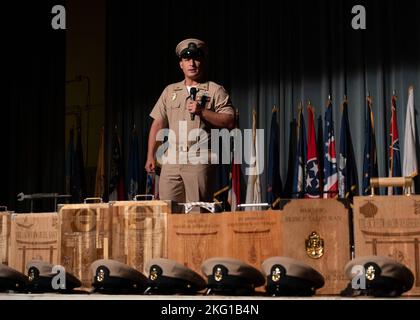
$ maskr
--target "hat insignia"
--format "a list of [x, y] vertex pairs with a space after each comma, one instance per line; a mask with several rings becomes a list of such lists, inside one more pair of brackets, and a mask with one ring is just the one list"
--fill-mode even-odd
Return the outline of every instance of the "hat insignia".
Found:
[[158, 270], [156, 268], [152, 268], [150, 274], [150, 280], [155, 281], [158, 277]]
[[216, 269], [214, 275], [214, 279], [219, 282], [220, 281], [221, 281], [223, 277], [222, 270], [220, 267], [216, 267], [218, 268]]
[[271, 277], [273, 282], [278, 282], [280, 280], [281, 276], [281, 271], [279, 267], [275, 267], [272, 272]]
[[105, 278], [105, 273], [103, 269], [99, 269], [97, 273], [96, 280], [99, 282], [103, 282]]
[[309, 257], [315, 259], [321, 258], [324, 254], [324, 241], [316, 231], [313, 231], [305, 241], [306, 245], [306, 252]]
[[369, 265], [367, 269], [366, 270], [365, 276], [367, 280], [371, 281], [375, 279], [375, 273], [376, 271], [374, 266], [373, 265]]
[[36, 277], [35, 272], [33, 268], [32, 267], [29, 271], [28, 278], [28, 280], [32, 282]]

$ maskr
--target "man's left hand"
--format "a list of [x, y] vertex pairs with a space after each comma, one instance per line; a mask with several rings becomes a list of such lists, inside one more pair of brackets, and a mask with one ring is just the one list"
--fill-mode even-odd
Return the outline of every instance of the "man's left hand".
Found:
[[189, 100], [187, 104], [187, 109], [189, 113], [193, 113], [200, 116], [202, 112], [203, 109], [198, 101], [195, 101]]

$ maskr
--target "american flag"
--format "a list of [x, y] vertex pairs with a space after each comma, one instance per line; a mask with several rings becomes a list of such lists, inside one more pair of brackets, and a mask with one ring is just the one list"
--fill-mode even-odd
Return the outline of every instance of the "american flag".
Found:
[[323, 198], [335, 198], [338, 194], [338, 182], [337, 163], [335, 143], [334, 129], [333, 116], [332, 106], [332, 102], [329, 98], [325, 114], [324, 121], [325, 125], [324, 136], [324, 190]]
[[318, 158], [317, 153], [315, 132], [314, 119], [314, 110], [310, 102], [307, 109], [308, 111], [308, 140], [307, 159], [306, 168], [307, 172], [306, 179], [306, 189], [305, 198], [320, 198], [320, 189], [318, 163]]

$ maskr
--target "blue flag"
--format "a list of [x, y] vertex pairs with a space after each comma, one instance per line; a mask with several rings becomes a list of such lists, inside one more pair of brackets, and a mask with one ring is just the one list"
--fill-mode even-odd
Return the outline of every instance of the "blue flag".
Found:
[[347, 101], [343, 101], [343, 106], [340, 135], [339, 181], [339, 198], [346, 198], [352, 201], [353, 197], [358, 194], [358, 185], [357, 170], [354, 153], [350, 130], [348, 115], [347, 105]]
[[279, 126], [277, 120], [277, 113], [278, 109], [274, 107], [272, 111], [269, 147], [268, 171], [267, 184], [267, 200], [271, 205], [274, 208], [278, 207], [279, 202], [282, 190], [282, 184], [279, 167], [279, 158], [280, 154], [279, 145], [280, 144], [279, 137]]
[[132, 200], [139, 192], [140, 180], [140, 171], [139, 146], [137, 130], [134, 128], [131, 135], [130, 139], [129, 150], [128, 173], [128, 179], [127, 192], [128, 200]]
[[[213, 194], [213, 201], [218, 204], [217, 210], [226, 211], [231, 211], [231, 206], [229, 202], [229, 193], [231, 181], [231, 164], [222, 164], [224, 163], [218, 165], [216, 170], [216, 174], [213, 178], [215, 179], [215, 184], [216, 188]], [[224, 147], [222, 143], [221, 144], [222, 140], [219, 136], [219, 149], [218, 151], [220, 156], [222, 153], [222, 148]], [[229, 153], [231, 157], [232, 145], [233, 141], [231, 139], [229, 142]]]
[[300, 104], [298, 114], [298, 128], [297, 147], [296, 151], [294, 169], [293, 192], [293, 198], [304, 198], [305, 188], [306, 166], [307, 159], [306, 161], [307, 150], [306, 131], [305, 124], [303, 114], [303, 109]]
[[290, 122], [289, 129], [289, 146], [288, 148], [289, 152], [288, 163], [287, 176], [284, 188], [283, 189], [283, 193], [285, 198], [291, 198], [293, 191], [294, 176], [295, 170], [294, 171], [295, 161], [295, 156], [297, 148], [297, 122], [295, 118]]
[[124, 180], [124, 168], [122, 155], [120, 138], [118, 134], [117, 128], [115, 128], [112, 138], [112, 147], [111, 154], [112, 156], [110, 166], [110, 170], [109, 187], [108, 192], [110, 201], [123, 200], [126, 198]]
[[363, 173], [363, 187], [362, 194], [366, 195], [370, 194], [370, 177], [378, 177], [378, 169], [377, 156], [375, 136], [374, 127], [374, 118], [372, 108], [372, 101], [370, 95], [367, 98], [367, 107], [365, 119], [365, 143], [364, 150]]

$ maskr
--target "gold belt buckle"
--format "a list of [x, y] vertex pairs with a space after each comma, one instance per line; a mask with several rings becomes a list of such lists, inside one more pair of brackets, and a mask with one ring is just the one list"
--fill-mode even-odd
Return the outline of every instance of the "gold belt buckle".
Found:
[[179, 146], [179, 151], [182, 152], [188, 152], [188, 148], [189, 150], [188, 146], [182, 145]]

